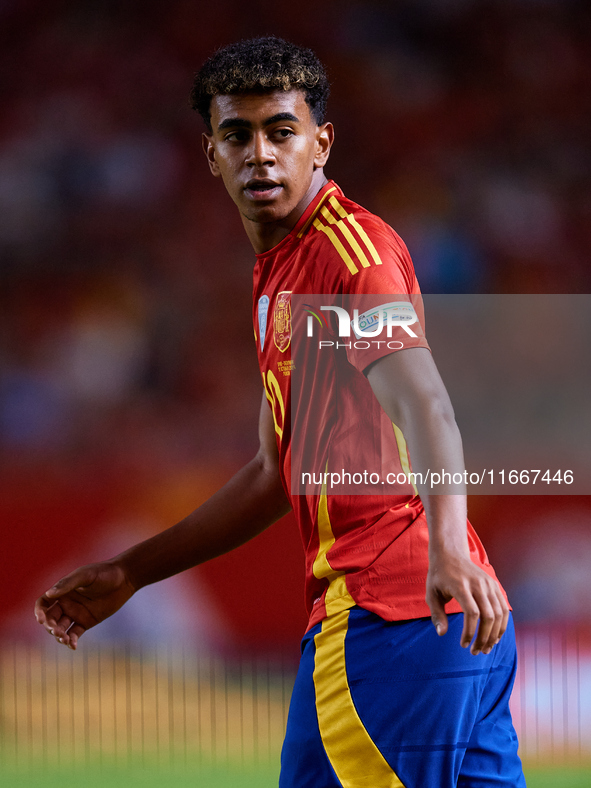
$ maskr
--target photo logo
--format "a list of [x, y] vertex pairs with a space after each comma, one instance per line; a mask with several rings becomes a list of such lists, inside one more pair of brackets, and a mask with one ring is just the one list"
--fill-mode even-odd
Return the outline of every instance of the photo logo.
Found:
[[330, 328], [325, 312], [332, 312], [336, 314], [338, 319], [338, 337], [351, 337], [351, 327], [358, 340], [379, 337], [385, 328], [387, 337], [392, 339], [392, 330], [397, 327], [401, 328], [411, 337], [416, 338], [417, 334], [409, 327], [418, 322], [418, 317], [412, 303], [405, 301], [397, 301], [381, 305], [368, 310], [359, 315], [359, 310], [354, 308], [352, 320], [349, 312], [345, 308], [331, 305], [319, 307], [320, 314], [309, 305], [304, 303], [304, 310], [308, 312], [307, 325], [307, 337], [314, 337], [315, 320], [322, 327]]

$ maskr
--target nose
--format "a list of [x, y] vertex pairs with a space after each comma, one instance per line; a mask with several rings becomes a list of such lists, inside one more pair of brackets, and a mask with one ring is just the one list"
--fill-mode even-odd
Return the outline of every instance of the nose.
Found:
[[275, 162], [273, 147], [271, 142], [264, 133], [253, 134], [247, 155], [246, 164], [252, 167], [265, 166], [272, 166]]

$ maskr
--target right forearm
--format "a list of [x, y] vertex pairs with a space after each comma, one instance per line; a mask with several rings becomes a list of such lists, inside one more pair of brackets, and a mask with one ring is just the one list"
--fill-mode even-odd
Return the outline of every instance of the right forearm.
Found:
[[176, 525], [133, 547], [116, 557], [113, 561], [122, 567], [130, 583], [136, 590], [142, 587], [178, 573], [231, 550], [252, 538], [289, 511], [290, 506], [276, 471], [266, 467], [258, 454], [254, 459], [234, 475], [229, 482], [201, 506]]

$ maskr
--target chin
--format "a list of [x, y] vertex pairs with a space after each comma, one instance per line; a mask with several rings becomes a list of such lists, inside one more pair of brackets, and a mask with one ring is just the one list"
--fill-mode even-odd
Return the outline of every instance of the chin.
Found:
[[282, 209], [277, 206], [270, 205], [268, 206], [261, 206], [254, 210], [251, 206], [243, 212], [244, 216], [251, 221], [258, 223], [268, 223], [281, 221], [287, 217], [290, 211], [284, 208]]

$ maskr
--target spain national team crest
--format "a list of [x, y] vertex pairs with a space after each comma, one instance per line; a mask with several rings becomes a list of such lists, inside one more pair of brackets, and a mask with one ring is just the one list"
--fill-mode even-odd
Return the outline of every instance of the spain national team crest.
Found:
[[274, 343], [280, 352], [284, 352], [290, 345], [292, 329], [291, 312], [291, 291], [283, 291], [277, 294], [274, 313]]

